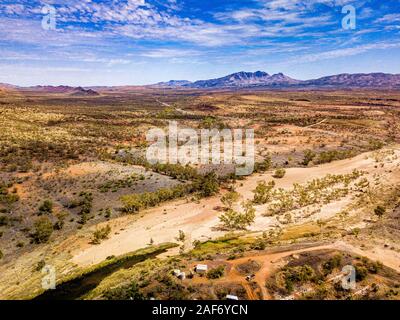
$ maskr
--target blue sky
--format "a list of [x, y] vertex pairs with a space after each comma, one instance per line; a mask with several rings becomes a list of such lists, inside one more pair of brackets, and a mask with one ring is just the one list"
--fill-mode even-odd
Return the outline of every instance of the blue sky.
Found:
[[[173, 79], [197, 80], [217, 77], [239, 71], [252, 71], [261, 70], [270, 73], [282, 72], [296, 79], [309, 79], [337, 73], [376, 72], [400, 73], [400, 0], [298, 0], [110, 0], [106, 1], [96, 0], [0, 0], [0, 82], [24, 85], [50, 84], [55, 85], [109, 85], [146, 84]], [[356, 29], [348, 30], [342, 29], [342, 9], [347, 4], [356, 8]], [[47, 4], [55, 8], [56, 30], [43, 28], [41, 23], [49, 11], [41, 11]]]

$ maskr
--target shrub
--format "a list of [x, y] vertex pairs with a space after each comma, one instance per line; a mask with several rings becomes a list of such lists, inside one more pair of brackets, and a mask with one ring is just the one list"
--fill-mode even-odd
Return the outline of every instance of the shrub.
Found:
[[258, 162], [255, 164], [254, 171], [257, 172], [263, 172], [267, 171], [271, 168], [272, 164], [272, 160], [270, 156], [268, 156], [262, 161], [264, 162]]
[[53, 225], [49, 218], [47, 217], [42, 217], [38, 219], [37, 219], [34, 224], [34, 231], [31, 236], [32, 237], [34, 242], [40, 244], [38, 243], [43, 243], [48, 242], [49, 239], [53, 231]]
[[177, 239], [176, 237], [177, 241], [184, 242], [186, 238], [186, 236], [184, 232], [185, 231], [179, 230], [179, 233]]
[[201, 196], [206, 197], [208, 197], [216, 194], [219, 190], [219, 183], [215, 173], [211, 172], [207, 174], [198, 178], [196, 182], [195, 183], [195, 189], [199, 192]]
[[368, 270], [365, 266], [361, 265], [356, 265], [355, 267], [356, 275], [356, 279], [357, 281], [361, 281], [365, 279], [368, 275]]
[[386, 211], [384, 207], [379, 205], [374, 209], [374, 213], [380, 218], [384, 215]]
[[304, 157], [302, 163], [304, 166], [308, 166], [309, 163], [316, 157], [316, 153], [314, 151], [307, 149], [309, 150], [305, 150], [304, 155]]
[[230, 191], [221, 197], [221, 202], [226, 206], [229, 208], [231, 208], [232, 207], [234, 203], [238, 201], [240, 196], [236, 191]]
[[224, 275], [225, 269], [224, 265], [221, 265], [217, 267], [209, 270], [206, 275], [208, 279], [216, 279], [220, 278]]
[[257, 250], [264, 250], [266, 247], [266, 243], [264, 239], [262, 238], [257, 238], [253, 244], [251, 246], [252, 249]]
[[286, 170], [282, 168], [278, 168], [280, 169], [276, 169], [273, 175], [274, 178], [278, 178], [279, 179], [284, 177], [286, 173]]
[[52, 201], [48, 200], [45, 200], [40, 206], [38, 210], [38, 214], [39, 216], [45, 214], [51, 214], [53, 209], [53, 205]]
[[215, 129], [213, 128], [220, 129], [220, 130], [225, 128], [227, 126], [219, 119], [214, 117], [208, 116], [206, 117], [205, 117], [199, 125], [200, 128], [209, 129]]
[[0, 216], [0, 226], [6, 226], [8, 223], [8, 217], [6, 216]]
[[19, 242], [15, 245], [19, 248], [20, 248], [24, 247], [24, 243], [21, 241]]
[[256, 204], [264, 204], [270, 201], [272, 195], [272, 191], [275, 185], [275, 181], [271, 181], [267, 184], [266, 185], [265, 181], [262, 181], [257, 184], [257, 186], [255, 190], [253, 190], [254, 194], [253, 202]]
[[339, 268], [341, 264], [342, 258], [342, 256], [340, 255], [336, 255], [327, 261], [322, 265], [323, 271], [324, 269], [324, 274], [327, 275], [331, 273], [335, 268]]
[[144, 296], [143, 295], [140, 291], [138, 286], [136, 282], [132, 282], [129, 286], [116, 288], [111, 289], [105, 292], [103, 296], [108, 300], [144, 300]]
[[63, 228], [65, 221], [64, 222], [66, 215], [67, 217], [67, 213], [64, 212], [62, 213], [57, 214], [57, 220], [54, 224], [53, 228], [56, 230], [61, 230]]
[[103, 240], [107, 239], [111, 231], [111, 227], [108, 225], [106, 225], [106, 226], [96, 230], [95, 232], [94, 230], [92, 241], [93, 244], [100, 244], [102, 240]]
[[82, 192], [81, 192], [79, 196], [80, 196], [79, 206], [81, 207], [79, 214], [81, 217], [79, 221], [80, 224], [85, 224], [89, 218], [89, 215], [91, 211], [92, 207], [93, 198], [92, 193]]
[[2, 259], [4, 255], [2, 251], [0, 249], [0, 261]]
[[10, 194], [8, 191], [8, 188], [12, 187], [12, 183], [8, 183], [0, 182], [0, 204], [3, 204], [7, 206], [11, 205], [19, 200], [19, 196], [17, 194], [13, 193]]
[[287, 267], [284, 269], [284, 273], [285, 285], [287, 291], [289, 292], [293, 291], [294, 284], [301, 284], [306, 282], [311, 281], [315, 278], [315, 274], [314, 270], [311, 266], [307, 265], [303, 265], [305, 266], [291, 267]]
[[40, 271], [44, 268], [46, 264], [45, 260], [40, 260], [37, 264], [35, 268], [36, 271]]

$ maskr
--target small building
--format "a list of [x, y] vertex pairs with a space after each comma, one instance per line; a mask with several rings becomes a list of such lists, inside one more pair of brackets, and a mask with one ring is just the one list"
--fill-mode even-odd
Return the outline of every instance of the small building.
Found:
[[174, 276], [177, 276], [178, 277], [181, 272], [179, 269], [174, 269], [173, 272]]
[[198, 264], [195, 269], [196, 272], [201, 273], [206, 273], [208, 269], [208, 266], [204, 264]]
[[181, 280], [185, 280], [186, 276], [185, 272], [182, 272], [176, 276]]
[[229, 293], [226, 297], [227, 300], [239, 300], [237, 296], [233, 295], [229, 295]]

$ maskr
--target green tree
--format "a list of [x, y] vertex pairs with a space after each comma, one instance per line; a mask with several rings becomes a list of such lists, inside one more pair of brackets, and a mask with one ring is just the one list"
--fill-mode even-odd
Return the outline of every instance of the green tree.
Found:
[[219, 185], [217, 177], [215, 173], [211, 172], [201, 177], [197, 180], [196, 186], [201, 196], [206, 197], [211, 196], [216, 194], [219, 190]]
[[257, 184], [257, 186], [255, 190], [253, 190], [254, 194], [253, 202], [256, 204], [264, 204], [270, 201], [272, 195], [272, 191], [275, 185], [275, 182], [273, 181], [268, 182], [268, 184], [264, 181], [262, 181]]
[[240, 230], [244, 229], [249, 226], [254, 222], [255, 216], [255, 210], [250, 202], [246, 202], [248, 203], [243, 204], [244, 212], [241, 213], [231, 209], [229, 209], [221, 215], [219, 216], [219, 220], [226, 229], [233, 230]]
[[232, 208], [233, 204], [237, 202], [239, 200], [240, 196], [236, 191], [232, 191], [228, 192], [221, 197], [221, 201], [226, 207], [231, 208]]
[[37, 243], [47, 243], [53, 231], [53, 225], [51, 221], [48, 217], [45, 216], [40, 218], [35, 221], [34, 226], [34, 231], [31, 236], [32, 236], [34, 242]]

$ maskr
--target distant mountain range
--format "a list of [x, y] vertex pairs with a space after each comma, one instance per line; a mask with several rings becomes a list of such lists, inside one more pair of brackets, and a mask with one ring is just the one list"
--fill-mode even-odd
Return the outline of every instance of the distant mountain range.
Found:
[[271, 75], [263, 71], [251, 72], [244, 72], [242, 71], [219, 78], [192, 82], [187, 80], [171, 80], [167, 82], [160, 82], [152, 85], [138, 86], [118, 86], [114, 87], [100, 86], [87, 87], [55, 86], [44, 86], [20, 87], [4, 83], [0, 83], [0, 89], [4, 91], [13, 90], [40, 92], [54, 94], [67, 94], [73, 96], [97, 96], [101, 92], [105, 91], [126, 92], [140, 88], [159, 88], [204, 89], [235, 89], [252, 88], [302, 89], [358, 89], [362, 88], [371, 89], [400, 89], [400, 74], [375, 73], [341, 74], [335, 75], [309, 80], [297, 80], [283, 74], [279, 73]]
[[400, 88], [400, 75], [380, 73], [358, 74], [342, 74], [304, 81], [291, 78], [281, 73], [270, 75], [264, 71], [250, 72], [245, 72], [241, 72], [235, 73], [219, 78], [207, 80], [203, 80], [192, 82], [184, 80], [174, 80], [159, 83], [153, 86], [161, 87], [192, 88], [212, 89], [225, 88], [250, 88], [254, 87], [269, 88], [359, 88]]
[[203, 80], [197, 81], [186, 86], [197, 88], [217, 88], [221, 87], [228, 88], [260, 86], [268, 86], [272, 87], [277, 86], [281, 86], [294, 85], [300, 83], [300, 81], [291, 78], [280, 73], [272, 75], [261, 71], [253, 72], [240, 72], [236, 73], [220, 78], [208, 80]]
[[60, 85], [62, 86], [37, 86], [21, 88], [19, 89], [30, 91], [58, 94], [68, 94], [72, 96], [96, 96], [100, 94], [92, 89], [86, 89], [82, 87], [78, 87], [64, 86]]

